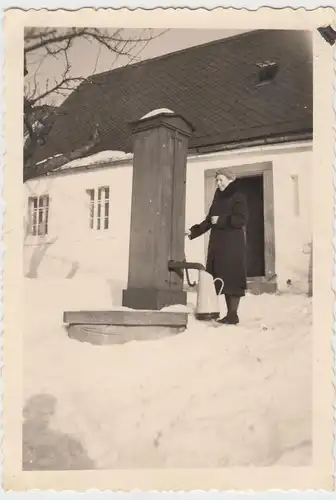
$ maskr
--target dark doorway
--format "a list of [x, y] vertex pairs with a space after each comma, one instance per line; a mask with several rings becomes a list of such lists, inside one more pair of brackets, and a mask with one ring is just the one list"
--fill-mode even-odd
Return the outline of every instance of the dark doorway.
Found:
[[[240, 177], [239, 181], [242, 191], [246, 197], [249, 211], [249, 221], [246, 229], [247, 247], [247, 274], [249, 278], [265, 276], [265, 264], [264, 209], [263, 175], [250, 176]], [[206, 210], [207, 212], [212, 201], [216, 186], [214, 177], [206, 177], [205, 187], [206, 203]], [[205, 238], [206, 252], [208, 244], [208, 233]]]
[[246, 197], [249, 211], [249, 221], [246, 229], [247, 247], [247, 273], [248, 277], [264, 276], [265, 274], [264, 221], [264, 206], [263, 183], [263, 178], [262, 174], [257, 176], [251, 176], [240, 178], [239, 181], [242, 191]]

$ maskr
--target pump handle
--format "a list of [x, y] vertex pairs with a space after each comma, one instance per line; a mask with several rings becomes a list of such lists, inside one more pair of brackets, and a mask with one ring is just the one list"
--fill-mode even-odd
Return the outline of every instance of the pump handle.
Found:
[[184, 270], [186, 271], [186, 275], [187, 281], [189, 287], [195, 287], [196, 285], [196, 281], [192, 282], [190, 281], [189, 270], [190, 269], [205, 270], [205, 268], [202, 264], [195, 262], [187, 262], [186, 260], [180, 261], [176, 261], [170, 260], [168, 263], [168, 269], [169, 271], [177, 273], [181, 279], [183, 278], [183, 274], [178, 271]]

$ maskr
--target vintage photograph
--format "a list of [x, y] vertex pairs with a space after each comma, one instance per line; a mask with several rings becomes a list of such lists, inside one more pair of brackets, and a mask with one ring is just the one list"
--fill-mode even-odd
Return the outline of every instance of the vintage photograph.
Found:
[[[23, 192], [20, 199], [22, 274], [22, 358], [21, 465], [23, 473], [162, 469], [167, 470], [257, 468], [312, 468], [314, 464], [314, 386], [313, 323], [324, 320], [315, 312], [314, 167], [315, 136], [314, 61], [314, 30], [273, 28], [236, 29], [165, 27], [161, 28], [100, 26], [26, 24], [22, 49], [23, 94], [22, 159]], [[323, 33], [319, 37], [332, 54], [331, 44]], [[331, 342], [331, 330], [324, 337]]]
[[23, 469], [35, 469], [262, 466], [269, 465], [308, 465], [311, 460], [311, 296], [312, 230], [311, 215], [312, 111], [312, 36], [310, 32], [281, 30], [224, 31], [168, 30], [164, 31], [81, 28], [55, 29], [27, 28], [25, 32], [24, 159], [23, 169], [26, 198], [23, 248], [25, 288]]

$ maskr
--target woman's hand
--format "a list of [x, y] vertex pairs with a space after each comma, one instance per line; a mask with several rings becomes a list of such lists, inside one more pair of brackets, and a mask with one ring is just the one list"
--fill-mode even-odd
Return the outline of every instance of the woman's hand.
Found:
[[189, 229], [185, 231], [185, 236], [186, 236], [190, 237], [191, 236], [191, 232], [190, 229]]
[[211, 218], [211, 222], [212, 224], [216, 224], [218, 220], [219, 217], [217, 216], [212, 216]]

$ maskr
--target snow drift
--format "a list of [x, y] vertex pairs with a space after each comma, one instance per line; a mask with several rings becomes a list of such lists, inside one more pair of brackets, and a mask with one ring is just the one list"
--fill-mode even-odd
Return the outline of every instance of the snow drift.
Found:
[[[215, 326], [196, 321], [190, 313], [187, 332], [152, 342], [132, 342], [123, 345], [94, 346], [69, 339], [62, 325], [62, 313], [72, 296], [72, 306], [105, 308], [111, 301], [107, 287], [103, 290], [103, 281], [92, 283], [95, 293], [92, 301], [80, 280], [40, 283], [36, 280], [25, 280], [24, 391], [25, 405], [31, 410], [24, 427], [24, 456], [30, 468], [82, 468], [85, 461], [93, 468], [192, 467], [268, 466], [272, 465], [297, 466], [309, 465], [311, 457], [311, 300], [304, 296], [278, 295], [247, 296], [242, 302], [240, 327]], [[54, 401], [53, 410], [48, 413], [48, 426], [41, 433], [37, 424], [45, 399]], [[65, 443], [74, 439], [77, 445], [71, 454]], [[190, 293], [188, 309], [192, 307], [196, 297]]]

